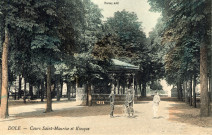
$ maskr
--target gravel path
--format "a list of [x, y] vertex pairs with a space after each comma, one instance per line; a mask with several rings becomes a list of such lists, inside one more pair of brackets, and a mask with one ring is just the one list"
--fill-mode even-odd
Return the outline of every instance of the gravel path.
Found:
[[109, 114], [110, 109], [109, 105], [88, 107], [78, 106], [75, 102], [53, 102], [53, 112], [49, 113], [44, 113], [45, 104], [30, 104], [23, 106], [14, 106], [9, 108], [10, 118], [5, 120], [0, 120], [0, 135], [9, 134], [16, 134], [14, 135], [23, 134], [49, 134], [53, 135], [72, 134], [113, 134], [125, 134], [136, 135], [134, 134], [143, 135], [176, 135], [183, 134], [187, 135], [191, 134], [194, 135], [198, 134], [205, 135], [212, 135], [212, 127], [201, 127], [194, 124], [185, 123], [177, 121], [172, 120], [169, 118], [174, 116], [170, 112], [170, 107], [174, 104], [180, 104], [176, 102], [172, 102], [162, 101], [159, 108], [159, 119], [152, 119], [152, 103], [149, 101], [144, 101], [134, 104], [135, 117], [129, 118], [123, 115], [122, 110], [123, 110], [121, 105], [115, 106], [115, 117], [110, 119]]

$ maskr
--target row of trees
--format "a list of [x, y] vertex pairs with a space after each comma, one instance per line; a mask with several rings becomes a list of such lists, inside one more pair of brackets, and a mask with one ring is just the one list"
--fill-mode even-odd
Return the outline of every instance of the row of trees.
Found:
[[[210, 73], [210, 83], [211, 81], [211, 72], [208, 67], [210, 67], [211, 63], [211, 52], [207, 50], [211, 50], [211, 0], [204, 0], [200, 1], [196, 0], [190, 0], [186, 1], [182, 0], [174, 0], [170, 1], [166, 0], [148, 0], [151, 6], [151, 10], [154, 11], [162, 12], [162, 17], [159, 21], [156, 28], [152, 34], [152, 38], [153, 44], [158, 44], [163, 45], [164, 49], [161, 50], [160, 53], [165, 55], [164, 59], [166, 72], [166, 79], [169, 84], [173, 84], [177, 86], [178, 94], [178, 98], [181, 99], [185, 96], [185, 101], [190, 103], [192, 106], [192, 94], [193, 92], [194, 105], [196, 108], [196, 94], [195, 87], [200, 78], [201, 100], [201, 116], [209, 116], [210, 112], [210, 105], [208, 87], [209, 71]], [[193, 88], [191, 87], [193, 82]], [[184, 94], [183, 89], [185, 92]]]
[[[24, 0], [20, 1], [14, 0], [2, 0], [0, 3], [0, 33], [1, 38], [0, 42], [3, 44], [1, 52], [2, 56], [2, 73], [1, 101], [1, 118], [8, 118], [8, 83], [13, 82], [18, 76], [19, 80], [18, 100], [21, 96], [21, 81], [23, 77], [25, 81], [24, 94], [26, 96], [26, 83], [30, 83], [30, 92], [32, 95], [32, 86], [41, 87], [41, 102], [46, 92], [47, 103], [46, 112], [52, 111], [51, 87], [53, 82], [57, 95], [59, 101], [62, 91], [63, 82], [67, 83], [67, 92], [70, 92], [71, 85], [74, 85], [73, 81], [77, 81], [86, 82], [88, 86], [88, 90], [90, 90], [91, 84], [103, 78], [109, 78], [107, 74], [107, 70], [110, 66], [110, 58], [117, 58], [133, 64], [140, 65], [140, 71], [136, 76], [142, 95], [146, 95], [145, 89], [148, 82], [155, 80], [163, 76], [163, 68], [162, 63], [158, 61], [156, 54], [151, 55], [155, 48], [148, 46], [148, 41], [142, 30], [141, 24], [138, 20], [136, 14], [125, 11], [116, 12], [113, 17], [108, 19], [104, 24], [100, 19], [103, 17], [99, 8], [89, 0], [52, 0], [45, 0], [41, 1], [33, 0]], [[143, 87], [141, 91], [141, 83]], [[61, 88], [57, 88], [60, 84]]]
[[8, 1], [4, 0], [0, 2], [1, 22], [1, 41], [3, 41], [2, 56], [2, 77], [1, 100], [1, 117], [4, 118], [8, 116], [8, 79], [8, 72], [10, 78], [16, 78], [16, 76], [22, 77], [32, 85], [41, 84], [47, 79], [47, 103], [46, 112], [52, 111], [51, 102], [51, 70], [53, 65], [65, 65], [69, 67], [69, 71], [74, 68], [68, 63], [72, 62], [69, 57], [73, 57], [73, 48], [79, 44], [80, 44], [80, 40], [81, 32], [85, 25], [85, 20], [84, 16], [90, 13], [85, 10], [84, 2], [76, 0], [72, 1], [65, 0], [59, 1], [44, 0], [44, 1], [29, 0], [17, 1], [16, 0]]

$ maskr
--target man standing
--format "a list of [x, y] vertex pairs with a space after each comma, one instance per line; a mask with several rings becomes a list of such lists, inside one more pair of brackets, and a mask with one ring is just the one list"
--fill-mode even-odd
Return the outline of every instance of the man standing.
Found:
[[111, 94], [109, 95], [110, 101], [110, 109], [111, 107], [110, 117], [113, 118], [114, 116], [113, 117], [114, 107], [114, 101], [115, 97], [114, 92], [115, 91], [111, 90]]
[[153, 118], [157, 118], [159, 116], [157, 116], [159, 105], [160, 99], [160, 97], [158, 93], [159, 92], [155, 92], [155, 94], [153, 98]]
[[129, 88], [128, 93], [126, 96], [126, 105], [129, 118], [131, 113], [133, 117], [134, 114], [133, 105], [133, 94], [132, 96], [131, 91]]

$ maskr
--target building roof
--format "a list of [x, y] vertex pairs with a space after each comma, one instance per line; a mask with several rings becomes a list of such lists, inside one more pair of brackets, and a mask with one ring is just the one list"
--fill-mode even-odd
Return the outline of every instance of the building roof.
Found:
[[124, 70], [122, 69], [127, 70], [139, 70], [139, 66], [136, 66], [122, 61], [115, 59], [111, 59], [113, 64], [111, 68], [113, 68], [110, 70]]

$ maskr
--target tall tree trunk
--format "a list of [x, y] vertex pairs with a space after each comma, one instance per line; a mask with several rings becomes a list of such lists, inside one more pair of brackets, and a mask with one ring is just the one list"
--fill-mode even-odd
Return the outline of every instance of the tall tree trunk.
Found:
[[45, 89], [44, 82], [42, 79], [41, 84], [41, 102], [43, 102], [44, 98], [44, 93]]
[[70, 83], [70, 97], [73, 98], [73, 90], [72, 83]]
[[183, 84], [183, 97], [185, 103], [186, 101], [186, 81], [184, 79]]
[[[45, 89], [44, 96], [44, 98], [45, 96], [47, 100], [47, 78], [44, 82]], [[51, 89], [50, 88], [50, 90], [51, 90]]]
[[62, 97], [63, 89], [63, 80], [61, 78], [60, 83], [60, 92], [61, 90], [60, 95], [61, 93], [60, 98]]
[[88, 106], [92, 106], [92, 100], [91, 87], [91, 83], [89, 81], [88, 83], [87, 86], [88, 84], [87, 89], [87, 104]]
[[21, 85], [22, 81], [22, 78], [20, 74], [19, 77], [19, 82], [18, 95], [18, 101], [21, 97], [21, 90], [22, 86], [21, 88], [22, 84]]
[[[210, 69], [209, 82], [209, 89], [210, 93], [209, 98], [210, 96], [210, 102], [212, 102], [212, 53], [211, 54], [210, 61], [210, 66], [209, 64]], [[212, 52], [212, 45], [210, 49], [211, 49], [211, 52]], [[211, 40], [211, 42], [212, 42], [212, 41]]]
[[145, 87], [144, 94], [145, 98], [147, 96], [147, 92]]
[[143, 82], [142, 85], [142, 97], [146, 97], [146, 82]]
[[189, 82], [190, 80], [189, 87], [189, 93], [190, 97], [189, 95], [190, 106], [192, 106], [192, 75], [190, 75], [190, 79]]
[[[2, 87], [2, 65], [0, 64], [0, 98], [1, 96], [2, 90], [1, 89], [2, 89], [1, 85]], [[1, 105], [1, 97], [0, 99], [0, 107]]]
[[182, 81], [180, 80], [179, 79], [178, 86], [179, 92], [178, 90], [179, 94], [179, 100], [182, 101], [183, 101], [183, 94], [182, 85]]
[[120, 82], [121, 81], [117, 80], [117, 84], [118, 94], [120, 94]]
[[5, 40], [3, 44], [2, 55], [2, 78], [1, 95], [1, 108], [0, 113], [1, 113], [0, 117], [3, 118], [7, 118], [8, 116], [8, 61], [9, 45], [9, 33], [7, 28], [5, 28]]
[[37, 86], [37, 97], [38, 99], [41, 98], [41, 92], [40, 87], [41, 89], [41, 85], [40, 82]]
[[53, 93], [53, 97], [51, 98], [55, 98], [57, 91], [57, 81], [54, 82]]
[[9, 106], [8, 102], [9, 98], [9, 91], [8, 91], [7, 104], [7, 109], [6, 107], [7, 113], [6, 115], [9, 116]]
[[193, 104], [196, 109], [196, 74], [194, 74], [193, 79]]
[[[211, 71], [210, 76], [210, 100], [212, 103], [212, 53], [211, 55], [211, 59], [210, 63], [211, 61], [210, 67]], [[212, 51], [212, 46], [211, 48], [211, 53]]]
[[[211, 89], [209, 90], [210, 91], [210, 95], [209, 96], [210, 96], [210, 102], [212, 102], [212, 73], [211, 74], [209, 79], [209, 82], [210, 84], [209, 84], [209, 89]], [[212, 66], [211, 66], [211, 70], [212, 70]], [[211, 60], [212, 61], [212, 60]], [[211, 63], [212, 63], [212, 62]], [[212, 72], [212, 71], [211, 72]]]
[[33, 92], [33, 88], [32, 84], [29, 84], [29, 90], [30, 100], [33, 100], [33, 95], [34, 97]]
[[137, 82], [136, 80], [134, 84], [135, 93], [136, 97], [138, 95], [137, 88]]
[[181, 79], [179, 79], [177, 83], [177, 88], [178, 96], [178, 100], [182, 101], [183, 100], [183, 96], [182, 83]]
[[56, 86], [57, 94], [57, 101], [60, 101], [60, 95], [61, 97], [60, 90], [58, 83], [57, 81], [57, 88]]
[[71, 83], [71, 90], [72, 98], [74, 98], [74, 83]]
[[142, 96], [142, 92], [141, 83], [140, 80], [138, 86], [139, 84], [139, 88], [141, 96]]
[[67, 96], [68, 100], [72, 99], [70, 97], [71, 83], [70, 82], [67, 82]]
[[15, 91], [14, 96], [14, 100], [16, 100], [16, 78], [15, 80]]
[[46, 112], [51, 112], [52, 110], [52, 105], [51, 90], [51, 65], [48, 65], [47, 72], [47, 98], [46, 111], [44, 112], [48, 113]]
[[126, 88], [125, 83], [123, 83], [123, 94], [125, 94], [125, 90]]
[[208, 80], [207, 73], [208, 75], [207, 62], [207, 47], [205, 43], [203, 43], [200, 48], [200, 86], [201, 94], [200, 99], [201, 103], [200, 112], [201, 116], [205, 117], [209, 116], [210, 112], [209, 105], [210, 105], [209, 103], [208, 86]]
[[76, 97], [76, 84], [74, 82], [73, 90], [74, 88], [74, 94], [75, 92], [74, 97], [75, 99]]
[[189, 101], [189, 96], [188, 95], [189, 91], [188, 86], [188, 82], [186, 80], [185, 85], [185, 103], [187, 103], [188, 105]]
[[23, 99], [25, 104], [26, 102], [26, 97], [27, 99], [26, 92], [26, 78], [24, 78], [24, 98]]
[[183, 92], [182, 85], [182, 83], [183, 85], [182, 80], [180, 80], [180, 98], [182, 102], [183, 100]]
[[177, 84], [177, 97], [179, 101], [180, 99], [180, 84], [178, 79], [176, 86]]

